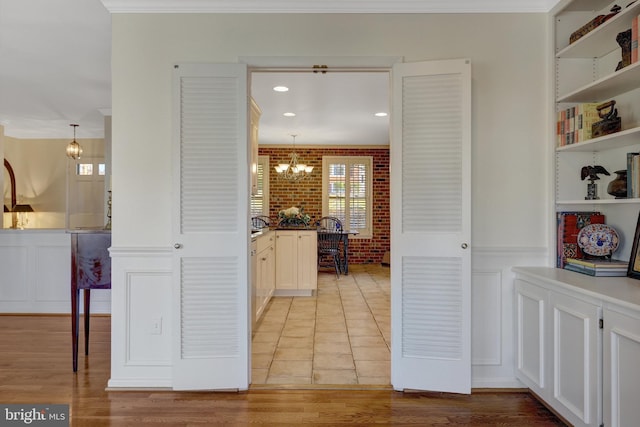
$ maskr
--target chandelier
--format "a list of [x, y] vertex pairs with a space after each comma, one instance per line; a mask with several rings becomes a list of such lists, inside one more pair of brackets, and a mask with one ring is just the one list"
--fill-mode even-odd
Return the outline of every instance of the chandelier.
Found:
[[282, 163], [275, 167], [275, 169], [278, 174], [279, 179], [291, 181], [297, 181], [309, 178], [314, 167], [298, 162], [298, 155], [295, 151], [295, 139], [297, 135], [291, 135], [293, 138], [293, 151], [290, 155], [290, 160], [288, 164]]
[[83, 152], [83, 150], [79, 143], [76, 140], [76, 128], [80, 125], [76, 124], [70, 124], [74, 130], [74, 136], [73, 141], [68, 144], [66, 148], [66, 155], [70, 158], [75, 160], [80, 159]]

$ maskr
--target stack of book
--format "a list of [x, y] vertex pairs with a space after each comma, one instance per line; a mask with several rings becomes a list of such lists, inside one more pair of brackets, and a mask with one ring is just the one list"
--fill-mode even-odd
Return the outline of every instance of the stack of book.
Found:
[[611, 277], [618, 276], [627, 276], [628, 262], [614, 259], [584, 259], [566, 258], [564, 269], [581, 273], [593, 276], [607, 276]]
[[627, 198], [635, 198], [640, 197], [640, 152], [627, 152]]
[[632, 20], [632, 24], [631, 57], [631, 63], [637, 63], [639, 58], [638, 52], [639, 34], [639, 26], [640, 16], [635, 16]]
[[560, 110], [557, 114], [557, 146], [560, 147], [585, 141], [592, 138], [592, 125], [596, 122], [602, 120], [599, 116], [597, 108], [600, 103], [583, 103], [575, 106]]

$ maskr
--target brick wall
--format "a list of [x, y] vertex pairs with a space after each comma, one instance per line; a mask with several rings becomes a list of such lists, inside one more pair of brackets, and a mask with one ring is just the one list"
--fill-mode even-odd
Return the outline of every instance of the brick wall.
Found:
[[372, 156], [373, 160], [373, 237], [369, 239], [351, 239], [349, 246], [349, 262], [355, 264], [380, 263], [385, 252], [390, 249], [389, 151], [388, 147], [378, 148], [314, 148], [296, 147], [300, 162], [314, 167], [311, 179], [295, 183], [279, 180], [273, 167], [281, 163], [288, 163], [290, 159], [291, 147], [276, 148], [272, 147], [259, 147], [259, 155], [268, 155], [270, 164], [269, 180], [270, 202], [270, 217], [275, 218], [280, 210], [294, 206], [303, 207], [305, 212], [309, 214], [313, 222], [322, 217], [322, 157], [326, 155], [337, 156]]

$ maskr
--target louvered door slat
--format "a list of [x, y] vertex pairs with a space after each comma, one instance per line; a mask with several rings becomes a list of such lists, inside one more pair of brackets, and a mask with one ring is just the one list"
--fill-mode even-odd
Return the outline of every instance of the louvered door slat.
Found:
[[239, 113], [235, 100], [237, 95], [238, 85], [237, 79], [222, 77], [201, 78], [197, 77], [183, 77], [181, 81], [181, 227], [182, 233], [193, 233], [207, 231], [227, 231], [234, 225], [227, 220], [234, 215], [233, 209], [237, 206], [238, 186], [235, 178], [238, 160], [236, 142]]
[[403, 355], [414, 357], [430, 357], [459, 360], [461, 356], [462, 318], [461, 308], [462, 302], [462, 294], [460, 285], [461, 273], [461, 264], [459, 259], [451, 258], [405, 257], [402, 264], [403, 276]]
[[462, 134], [460, 128], [462, 113], [460, 101], [461, 77], [455, 73], [436, 76], [405, 77], [403, 84], [403, 167], [402, 171], [403, 189], [402, 225], [405, 232], [418, 231], [456, 231], [461, 229], [461, 196]]
[[469, 394], [471, 381], [470, 330], [470, 254], [469, 248], [470, 228], [470, 69], [468, 61], [453, 60], [394, 65], [393, 100], [394, 133], [391, 148], [391, 202], [392, 228], [391, 264], [397, 269], [392, 271], [392, 329], [392, 383], [395, 389], [418, 389]]
[[174, 77], [175, 110], [174, 125], [174, 236], [176, 240], [174, 256], [174, 315], [173, 383], [175, 389], [246, 389], [248, 385], [248, 281], [249, 197], [247, 131], [247, 83], [245, 66], [224, 64], [190, 64], [176, 66]]

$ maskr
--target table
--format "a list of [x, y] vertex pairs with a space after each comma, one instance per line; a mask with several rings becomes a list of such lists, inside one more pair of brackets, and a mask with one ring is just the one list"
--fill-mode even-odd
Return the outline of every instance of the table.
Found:
[[73, 371], [77, 373], [79, 328], [79, 298], [80, 290], [84, 290], [84, 321], [85, 343], [85, 355], [89, 354], [90, 294], [91, 289], [111, 289], [111, 262], [108, 250], [111, 245], [111, 230], [93, 229], [82, 229], [80, 230], [70, 230], [71, 238], [71, 289], [72, 347]]
[[342, 248], [342, 253], [340, 269], [343, 274], [348, 275], [348, 247], [349, 235], [358, 235], [360, 232], [353, 230], [343, 230], [338, 232], [341, 234]]

